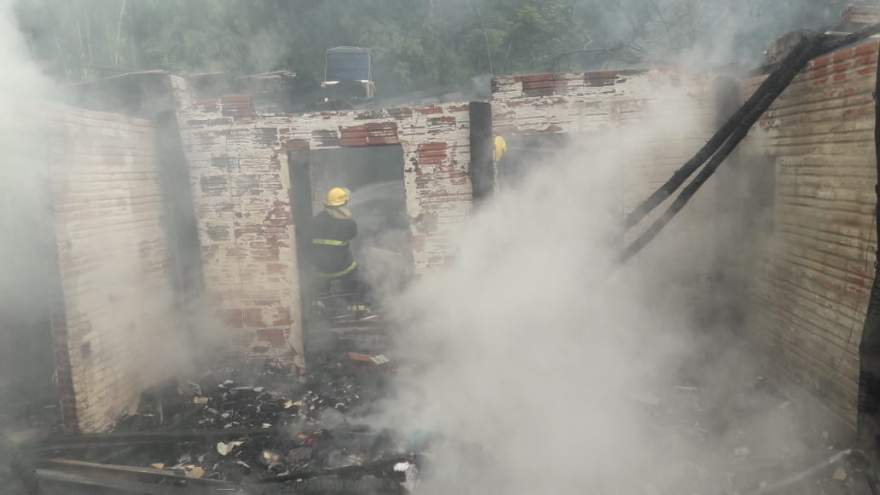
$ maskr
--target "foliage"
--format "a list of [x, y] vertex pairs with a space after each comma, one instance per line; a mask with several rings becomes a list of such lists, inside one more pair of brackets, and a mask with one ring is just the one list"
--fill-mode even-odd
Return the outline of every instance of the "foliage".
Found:
[[651, 60], [667, 60], [692, 50], [712, 48], [712, 62], [721, 63], [739, 59], [751, 65], [769, 41], [788, 30], [805, 26], [818, 27], [839, 17], [842, 0], [329, 0], [18, 0], [17, 16], [33, 53], [49, 73], [62, 80], [75, 81], [133, 70], [164, 69], [179, 72], [207, 72], [252, 73], [283, 68], [294, 70], [306, 81], [320, 81], [325, 48], [342, 45], [367, 46], [373, 51], [375, 77], [381, 92], [398, 92], [450, 84], [481, 74], [544, 71], [555, 67], [561, 53], [622, 47]]

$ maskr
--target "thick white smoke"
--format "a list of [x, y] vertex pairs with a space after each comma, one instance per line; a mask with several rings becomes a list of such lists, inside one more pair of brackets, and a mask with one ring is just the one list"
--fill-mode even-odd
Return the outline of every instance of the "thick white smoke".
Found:
[[[660, 487], [663, 493], [682, 493], [681, 479], [696, 478], [681, 467], [710, 453], [704, 445], [661, 429], [646, 411], [679, 380], [682, 363], [701, 347], [693, 339], [694, 313], [704, 301], [698, 276], [704, 268], [693, 255], [711, 249], [711, 243], [695, 247], [693, 233], [710, 227], [691, 211], [685, 222], [676, 222], [630, 266], [621, 268], [614, 259], [622, 248], [621, 232], [625, 171], [664, 153], [664, 143], [706, 131], [698, 108], [688, 108], [682, 89], [656, 88], [659, 94], [638, 123], [587, 137], [576, 137], [576, 144], [551, 162], [534, 164], [534, 171], [521, 186], [503, 191], [471, 218], [458, 244], [457, 259], [444, 272], [426, 277], [395, 304], [404, 336], [398, 353], [416, 361], [414, 368], [400, 378], [398, 397], [387, 405], [385, 419], [417, 436], [426, 432], [439, 437], [425, 488], [427, 493], [584, 493], [643, 494]], [[730, 367], [699, 369], [717, 391], [723, 390]], [[789, 433], [773, 431], [763, 439], [767, 444], [786, 445]], [[750, 362], [738, 361], [735, 369], [744, 376], [755, 371]], [[690, 208], [701, 210], [702, 191]], [[719, 338], [712, 343], [723, 350], [729, 343]]]
[[[45, 235], [48, 221], [46, 154], [48, 136], [40, 119], [40, 100], [51, 92], [51, 84], [28, 57], [26, 47], [15, 24], [11, 1], [3, 0], [0, 4], [0, 60], [5, 70], [0, 82], [0, 192], [0, 259], [4, 259], [4, 268], [0, 273], [0, 366], [0, 384], [31, 378], [37, 381], [44, 377], [48, 367], [33, 356], [39, 356], [51, 362], [51, 350], [47, 345], [47, 299], [49, 295], [46, 289], [48, 240]], [[25, 360], [13, 358], [28, 353], [32, 358]]]
[[[77, 335], [76, 356], [126, 351], [143, 360], [134, 372], [145, 386], [169, 375], [169, 370], [186, 370], [191, 359], [190, 347], [183, 344], [186, 333], [180, 330], [174, 317], [175, 303], [170, 287], [147, 287], [142, 254], [132, 237], [91, 230], [94, 248], [81, 249], [83, 228], [100, 213], [113, 193], [102, 195], [87, 188], [95, 174], [89, 175], [90, 159], [118, 160], [122, 178], [137, 151], [128, 149], [129, 156], [103, 155], [106, 142], [91, 142], [91, 135], [118, 132], [109, 125], [98, 132], [97, 124], [82, 117], [87, 111], [60, 104], [68, 93], [45, 75], [30, 55], [15, 19], [16, 1], [0, 0], [0, 58], [5, 72], [0, 81], [0, 225], [0, 259], [4, 259], [4, 269], [0, 271], [0, 398], [8, 395], [18, 408], [43, 394], [52, 395], [51, 376], [55, 368], [54, 346], [68, 342], [53, 342], [49, 316], [76, 318], [76, 312], [86, 306], [83, 290], [90, 291], [94, 300], [106, 301], [106, 313], [89, 323], [103, 328]], [[77, 195], [92, 194], [89, 206], [99, 213], [92, 216], [67, 208]], [[111, 254], [95, 265], [86, 266], [89, 251], [97, 248]], [[136, 212], [138, 201], [124, 196], [124, 190], [112, 198]], [[80, 369], [90, 377], [106, 372], [104, 368], [83, 365]], [[99, 332], [113, 328], [126, 331], [105, 336], [99, 344]]]

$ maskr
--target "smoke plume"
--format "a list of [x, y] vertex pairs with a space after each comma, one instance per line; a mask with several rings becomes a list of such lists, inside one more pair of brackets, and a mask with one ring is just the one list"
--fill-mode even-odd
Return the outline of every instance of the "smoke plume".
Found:
[[[3, 153], [0, 168], [0, 256], [4, 261], [4, 269], [0, 275], [0, 379], [0, 385], [32, 385], [48, 379], [47, 373], [51, 368], [51, 349], [48, 345], [47, 282], [48, 225], [46, 140], [45, 125], [39, 122], [38, 111], [42, 100], [51, 93], [52, 85], [28, 58], [27, 50], [14, 21], [11, 2], [5, 0], [0, 3], [0, 61], [6, 69], [0, 85], [0, 149]], [[17, 359], [22, 353], [39, 359]]]
[[[393, 305], [404, 336], [397, 352], [416, 362], [400, 379], [397, 398], [387, 405], [387, 420], [417, 438], [425, 433], [439, 439], [426, 486], [427, 493], [655, 493], [688, 493], [683, 489], [717, 488], [721, 473], [713, 471], [719, 452], [686, 435], [670, 434], [647, 411], [659, 404], [659, 398], [694, 374], [714, 390], [733, 390], [737, 379], [755, 372], [757, 363], [730, 351], [714, 355], [727, 365], [684, 366], [705, 348], [732, 349], [720, 329], [699, 328], [695, 311], [707, 302], [701, 277], [709, 266], [699, 260], [711, 249], [707, 192], [702, 191], [684, 214], [630, 266], [619, 266], [614, 259], [622, 247], [622, 216], [627, 172], [662, 155], [664, 143], [686, 136], [702, 136], [709, 128], [681, 88], [657, 88], [658, 94], [637, 124], [582, 137], [549, 163], [534, 163], [534, 171], [517, 187], [504, 189], [470, 219], [457, 244], [457, 258], [444, 272], [424, 278]], [[773, 430], [762, 439], [773, 448], [789, 444], [789, 434]], [[701, 462], [702, 477], [694, 475], [693, 461]], [[722, 424], [728, 418], [722, 410], [713, 416]]]

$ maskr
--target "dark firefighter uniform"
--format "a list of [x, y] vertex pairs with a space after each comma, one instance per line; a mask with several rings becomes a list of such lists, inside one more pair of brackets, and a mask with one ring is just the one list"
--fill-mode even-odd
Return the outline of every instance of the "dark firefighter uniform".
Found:
[[327, 288], [335, 281], [347, 292], [354, 293], [359, 299], [362, 291], [358, 275], [358, 265], [354, 259], [350, 243], [357, 236], [357, 226], [350, 212], [346, 207], [351, 196], [346, 188], [334, 187], [327, 192], [324, 203], [325, 209], [313, 218], [311, 227], [312, 261], [318, 276], [320, 286]]
[[320, 277], [331, 279], [338, 278], [348, 275], [356, 270], [357, 264], [353, 257], [350, 242], [357, 236], [357, 226], [348, 211], [343, 208], [329, 207], [314, 217], [312, 225], [312, 241], [313, 263]]

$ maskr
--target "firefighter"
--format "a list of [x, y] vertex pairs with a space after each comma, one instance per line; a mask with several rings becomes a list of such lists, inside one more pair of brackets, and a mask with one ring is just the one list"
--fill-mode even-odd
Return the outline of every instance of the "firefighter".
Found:
[[494, 145], [493, 154], [493, 158], [495, 162], [499, 162], [507, 151], [507, 145], [506, 141], [503, 137], [499, 136], [495, 136], [493, 143]]
[[312, 261], [323, 286], [329, 286], [332, 281], [338, 281], [345, 292], [354, 294], [357, 301], [364, 296], [358, 274], [358, 265], [353, 256], [350, 244], [357, 234], [357, 225], [347, 207], [351, 196], [347, 189], [336, 186], [327, 192], [324, 202], [325, 209], [314, 217], [312, 224]]

